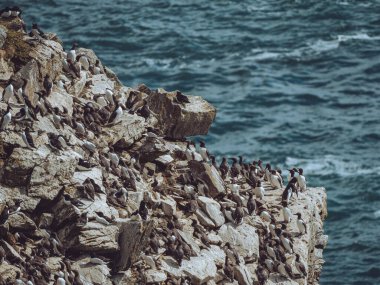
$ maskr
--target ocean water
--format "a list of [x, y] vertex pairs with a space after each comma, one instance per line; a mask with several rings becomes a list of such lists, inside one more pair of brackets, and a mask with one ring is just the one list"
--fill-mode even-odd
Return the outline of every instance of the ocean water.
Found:
[[134, 86], [142, 82], [153, 88], [162, 87], [168, 90], [178, 89], [190, 94], [201, 95], [217, 107], [218, 114], [206, 140], [210, 151], [218, 155], [244, 155], [247, 160], [260, 158], [284, 169], [291, 166], [303, 166], [310, 185], [327, 187], [329, 215], [324, 228], [329, 237], [329, 243], [324, 253], [326, 262], [321, 277], [321, 285], [346, 284], [380, 284], [380, 87], [380, 1], [352, 0], [309, 1], [305, 0], [209, 1], [159, 0], [153, 1], [100, 1], [59, 0], [41, 1], [19, 0], [18, 4], [26, 10], [24, 17], [30, 29], [32, 22], [38, 22], [42, 29], [55, 32], [60, 36], [68, 49], [74, 40], [83, 46], [94, 49], [102, 62], [113, 69], [125, 85]]

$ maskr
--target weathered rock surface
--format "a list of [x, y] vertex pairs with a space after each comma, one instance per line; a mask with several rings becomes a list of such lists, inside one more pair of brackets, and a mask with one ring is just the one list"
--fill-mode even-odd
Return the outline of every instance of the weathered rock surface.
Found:
[[207, 134], [208, 130], [216, 115], [216, 109], [210, 104], [202, 98], [198, 96], [188, 96], [190, 102], [183, 105], [175, 102], [175, 92], [168, 92], [160, 88], [159, 91], [151, 94], [148, 98], [148, 104], [152, 111], [157, 114], [159, 124], [162, 132], [167, 136], [174, 138], [182, 138], [188, 136]]
[[[92, 50], [77, 47], [76, 52], [81, 60], [72, 60], [76, 70], [67, 65], [68, 56], [56, 35], [47, 33], [44, 37], [34, 38], [24, 34], [19, 17], [0, 20], [0, 94], [6, 88], [10, 78], [16, 90], [27, 80], [23, 93], [30, 102], [26, 104], [12, 96], [12, 120], [0, 134], [0, 254], [5, 253], [4, 262], [0, 261], [0, 284], [14, 284], [18, 271], [26, 283], [28, 278], [34, 278], [34, 284], [54, 284], [54, 276], [64, 269], [72, 278], [76, 269], [83, 284], [129, 284], [244, 284], [317, 284], [323, 263], [322, 252], [329, 238], [323, 233], [323, 220], [327, 215], [326, 194], [324, 188], [310, 188], [291, 199], [288, 208], [294, 214], [299, 212], [308, 226], [307, 233], [299, 236], [295, 217], [285, 227], [296, 251], [307, 268], [307, 275], [296, 279], [285, 278], [276, 273], [270, 273], [268, 280], [260, 280], [258, 271], [263, 265], [260, 258], [267, 242], [276, 243], [277, 237], [268, 232], [270, 224], [255, 213], [249, 216], [247, 208], [248, 193], [252, 192], [251, 183], [240, 173], [235, 182], [229, 174], [224, 180], [216, 168], [202, 159], [195, 147], [192, 153], [197, 160], [190, 160], [183, 137], [206, 134], [216, 114], [215, 108], [198, 96], [187, 96], [189, 103], [178, 102], [177, 92], [168, 92], [162, 89], [151, 90], [143, 84], [135, 88], [123, 86], [112, 71], [103, 65]], [[265, 197], [259, 202], [272, 217], [276, 228], [284, 227], [280, 203], [283, 189], [273, 189], [259, 170], [257, 176], [267, 191]], [[38, 96], [46, 91], [43, 83], [46, 75], [54, 82], [49, 96]], [[224, 270], [227, 255], [234, 274], [234, 281], [229, 281]], [[109, 123], [111, 114], [119, 105], [122, 109], [119, 122]], [[35, 147], [21, 139], [28, 126]], [[241, 222], [237, 224], [236, 215], [240, 202], [243, 208]], [[0, 100], [0, 116], [4, 114], [9, 104]], [[23, 117], [21, 113], [27, 106], [32, 112]], [[286, 254], [288, 262], [294, 264], [294, 255]], [[48, 280], [40, 281], [44, 270]], [[200, 181], [207, 186], [208, 191], [198, 185]]]

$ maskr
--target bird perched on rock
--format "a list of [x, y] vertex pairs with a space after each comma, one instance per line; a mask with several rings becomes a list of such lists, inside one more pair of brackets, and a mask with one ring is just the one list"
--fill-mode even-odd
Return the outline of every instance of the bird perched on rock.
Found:
[[175, 91], [175, 100], [173, 100], [177, 103], [181, 104], [190, 103], [189, 98], [185, 95], [179, 91]]
[[71, 48], [67, 54], [67, 60], [71, 60], [69, 61], [74, 62], [76, 61], [76, 49], [78, 48], [78, 44], [79, 43], [75, 42], [73, 43]]
[[131, 216], [139, 214], [140, 216], [143, 220], [147, 220], [148, 214], [148, 210], [146, 206], [146, 203], [143, 201], [141, 201], [140, 204], [139, 209], [130, 215], [133, 215]]
[[46, 74], [44, 78], [43, 85], [44, 89], [45, 87], [46, 96], [49, 96], [50, 95], [52, 90], [53, 84], [52, 80], [50, 78], [49, 74]]
[[204, 161], [208, 162], [210, 157], [210, 156], [207, 150], [206, 145], [204, 141], [200, 141], [200, 147], [199, 151], [201, 156], [202, 156], [203, 161]]
[[240, 164], [239, 164], [237, 159], [233, 157], [234, 158], [229, 158], [233, 161], [230, 171], [232, 179], [233, 178], [237, 178], [240, 173], [241, 169], [241, 168]]
[[303, 169], [301, 168], [299, 168], [298, 171], [299, 174], [297, 178], [297, 181], [300, 188], [301, 192], [304, 192], [306, 190], [307, 186], [306, 179], [304, 175], [303, 174]]
[[3, 91], [2, 96], [2, 101], [5, 101], [3, 102], [8, 103], [10, 99], [14, 94], [14, 88], [13, 84], [9, 82], [9, 83]]
[[271, 184], [274, 189], [281, 189], [282, 185], [282, 181], [275, 170], [271, 170], [269, 176], [270, 180], [269, 180]]
[[253, 197], [253, 195], [250, 191], [249, 196], [249, 198], [247, 202], [247, 207], [249, 215], [253, 215], [251, 214], [254, 213], [256, 209], [256, 205], [255, 200]]
[[286, 201], [283, 201], [282, 204], [282, 211], [284, 219], [284, 222], [287, 223], [291, 222], [291, 218], [292, 214], [290, 209], [286, 206], [288, 205]]
[[227, 175], [229, 171], [229, 168], [227, 160], [224, 156], [222, 159], [221, 165], [220, 163], [219, 169], [221, 173], [222, 178], [225, 179], [226, 179]]
[[300, 261], [300, 255], [297, 253], [295, 254], [296, 258], [294, 264], [295, 262], [295, 266], [298, 272], [304, 277], [308, 276], [307, 275], [306, 268], [304, 264]]
[[225, 263], [223, 268], [223, 272], [230, 282], [233, 282], [234, 280], [234, 269], [229, 260], [228, 256], [226, 256], [225, 259]]
[[239, 224], [241, 223], [244, 216], [244, 211], [242, 206], [240, 202], [240, 200], [237, 204], [237, 206], [234, 212], [234, 216], [233, 214], [236, 223]]
[[255, 195], [258, 199], [264, 199], [265, 194], [265, 190], [263, 186], [262, 188], [261, 181], [258, 181], [256, 186], [253, 191]]
[[1, 131], [5, 130], [11, 121], [12, 117], [11, 110], [12, 109], [9, 104], [6, 111], [4, 114], [1, 119], [0, 124], [0, 131]]
[[26, 127], [26, 128], [22, 134], [22, 138], [24, 142], [28, 148], [36, 148], [34, 144], [32, 136], [31, 136], [29, 127]]
[[296, 216], [298, 217], [297, 221], [297, 225], [299, 232], [300, 235], [302, 235], [306, 233], [307, 233], [307, 228], [306, 224], [303, 220], [301, 216], [301, 213], [297, 213]]
[[41, 38], [39, 37], [46, 38], [45, 34], [44, 33], [39, 27], [37, 23], [33, 23], [32, 26], [31, 32], [29, 34], [30, 37]]

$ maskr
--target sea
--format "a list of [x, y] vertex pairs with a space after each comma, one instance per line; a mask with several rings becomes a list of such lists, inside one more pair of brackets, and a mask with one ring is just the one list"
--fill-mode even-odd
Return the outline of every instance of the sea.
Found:
[[16, 2], [1, 0], [1, 6], [17, 4], [24, 10], [24, 18], [29, 29], [35, 21], [43, 30], [58, 33], [67, 50], [75, 40], [80, 46], [93, 49], [105, 65], [114, 70], [125, 85], [134, 87], [143, 82], [151, 88], [164, 88], [204, 97], [217, 108], [217, 117], [205, 139], [209, 150], [218, 157], [243, 155], [247, 162], [260, 159], [284, 170], [294, 166], [303, 168], [310, 186], [323, 186], [327, 189], [329, 214], [325, 224], [325, 231], [329, 236], [329, 243], [324, 252], [325, 262], [320, 281], [321, 285], [380, 285], [380, 1], [356, 0], [275, 0], [237, 1], [217, 0], [211, 1], [189, 0], [93, 0], [89, 1], [69, 0], [20, 0]]

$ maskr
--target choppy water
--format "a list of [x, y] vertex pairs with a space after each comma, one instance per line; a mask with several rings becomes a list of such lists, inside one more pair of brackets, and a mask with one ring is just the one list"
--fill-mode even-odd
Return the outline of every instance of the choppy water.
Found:
[[268, 0], [248, 1], [167, 1], [103, 1], [99, 0], [83, 1], [41, 1], [32, 5], [30, 0], [17, 1], [26, 10], [24, 17], [29, 25], [36, 20], [46, 30], [58, 32], [68, 48], [75, 39], [83, 46], [93, 48], [105, 64], [112, 68], [126, 85], [133, 86], [143, 82], [152, 87], [163, 87], [169, 90], [177, 89], [205, 97], [217, 107], [218, 115], [207, 139], [209, 147], [215, 154], [244, 155], [250, 159], [259, 157], [281, 167], [297, 165], [303, 166], [312, 186], [326, 186], [328, 193], [329, 217], [324, 226], [331, 239], [325, 253], [326, 262], [321, 278], [321, 284], [380, 284], [380, 153], [379, 149], [380, 131], [380, 1], [335, 1]]

